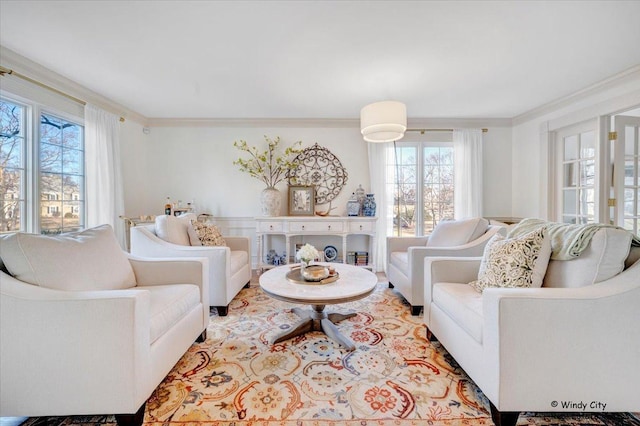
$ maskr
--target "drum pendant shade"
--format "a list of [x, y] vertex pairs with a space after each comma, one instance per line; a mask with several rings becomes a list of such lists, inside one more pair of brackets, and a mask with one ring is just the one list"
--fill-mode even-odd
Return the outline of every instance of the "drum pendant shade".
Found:
[[404, 103], [395, 101], [382, 101], [367, 105], [361, 109], [361, 132], [365, 141], [377, 143], [396, 141], [402, 138], [407, 127], [406, 107]]

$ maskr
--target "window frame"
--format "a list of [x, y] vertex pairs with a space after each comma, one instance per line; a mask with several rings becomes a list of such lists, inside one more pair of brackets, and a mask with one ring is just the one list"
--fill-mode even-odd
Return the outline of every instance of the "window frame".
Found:
[[45, 105], [35, 100], [2, 90], [0, 94], [0, 100], [18, 105], [23, 108], [25, 132], [23, 144], [23, 159], [24, 175], [21, 184], [21, 196], [24, 200], [24, 212], [21, 212], [20, 223], [20, 229], [7, 233], [15, 232], [42, 233], [41, 222], [42, 194], [40, 190], [41, 178], [39, 157], [40, 153], [40, 119], [43, 114], [50, 115], [82, 127], [83, 154], [82, 165], [83, 171], [82, 196], [84, 200], [82, 210], [80, 214], [82, 218], [80, 227], [85, 228], [87, 219], [86, 186], [87, 167], [86, 162], [85, 127], [84, 118], [70, 113], [61, 108]]
[[[444, 140], [432, 141], [413, 141], [406, 141], [396, 142], [394, 146], [388, 148], [392, 151], [392, 155], [386, 155], [387, 159], [391, 159], [392, 163], [387, 162], [387, 169], [391, 171], [393, 190], [393, 199], [391, 229], [387, 230], [388, 235], [397, 236], [408, 236], [401, 233], [400, 223], [396, 228], [394, 210], [399, 203], [395, 203], [395, 194], [398, 187], [397, 176], [398, 166], [403, 166], [398, 161], [397, 154], [399, 149], [404, 148], [414, 148], [416, 153], [416, 196], [415, 205], [421, 208], [414, 208], [414, 219], [415, 227], [413, 236], [425, 236], [424, 217], [424, 204], [425, 200], [424, 187], [425, 187], [424, 176], [425, 161], [424, 154], [425, 149], [433, 147], [439, 148], [444, 147], [454, 150], [454, 142]], [[455, 160], [451, 163], [455, 173]], [[451, 184], [455, 185], [453, 181]]]

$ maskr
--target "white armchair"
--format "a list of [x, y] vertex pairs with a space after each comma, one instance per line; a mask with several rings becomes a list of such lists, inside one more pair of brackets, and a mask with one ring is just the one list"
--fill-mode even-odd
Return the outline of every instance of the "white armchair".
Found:
[[0, 239], [0, 267], [4, 263], [0, 278], [0, 416], [49, 416], [115, 414], [118, 424], [142, 424], [147, 399], [195, 340], [204, 341], [209, 320], [208, 303], [208, 271], [206, 259], [181, 259], [153, 260], [128, 257], [120, 249], [110, 227], [105, 226], [54, 238], [21, 233]]
[[425, 258], [425, 321], [429, 339], [437, 338], [491, 402], [491, 413], [496, 425], [515, 425], [520, 412], [591, 411], [640, 412], [640, 401], [637, 391], [640, 380], [640, 313], [640, 248], [629, 249], [630, 236], [619, 230], [603, 229], [595, 234], [587, 250], [575, 260], [550, 260], [542, 288], [485, 288], [481, 294], [467, 284], [477, 279], [481, 258]]
[[458, 221], [444, 221], [439, 223], [430, 236], [416, 237], [387, 237], [387, 247], [386, 274], [389, 281], [389, 285], [401, 294], [411, 306], [412, 315], [419, 315], [424, 301], [424, 258], [436, 256], [454, 256], [458, 257], [473, 256], [481, 256], [485, 246], [492, 236], [498, 233], [506, 234], [506, 230], [503, 226], [492, 225], [484, 218], [475, 218]]
[[251, 257], [250, 242], [248, 237], [237, 237], [225, 236], [226, 246], [191, 246], [171, 243], [162, 239], [157, 236], [154, 225], [143, 225], [130, 228], [131, 248], [131, 253], [138, 256], [157, 258], [167, 257], [171, 258], [202, 257], [209, 259], [209, 305], [216, 308], [221, 316], [227, 315], [229, 302], [249, 283], [251, 278]]

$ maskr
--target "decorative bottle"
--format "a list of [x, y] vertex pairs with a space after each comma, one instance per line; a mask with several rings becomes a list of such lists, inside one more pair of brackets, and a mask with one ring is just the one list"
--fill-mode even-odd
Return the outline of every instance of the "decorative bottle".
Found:
[[172, 213], [172, 204], [170, 198], [171, 197], [167, 197], [166, 202], [164, 209], [165, 216], [166, 215], [171, 215]]

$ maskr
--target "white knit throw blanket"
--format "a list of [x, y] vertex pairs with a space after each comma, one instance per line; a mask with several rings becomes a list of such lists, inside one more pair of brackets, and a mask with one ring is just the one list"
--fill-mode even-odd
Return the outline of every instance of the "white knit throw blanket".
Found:
[[[552, 252], [551, 259], [558, 260], [570, 260], [579, 256], [588, 246], [593, 236], [599, 229], [607, 227], [611, 228], [624, 229], [616, 226], [604, 224], [570, 224], [551, 222], [533, 218], [528, 218], [523, 220], [513, 227], [507, 236], [510, 238], [521, 236], [542, 227], [546, 227], [548, 236], [551, 240]], [[637, 236], [632, 236], [632, 245], [640, 246], [640, 238]]]

